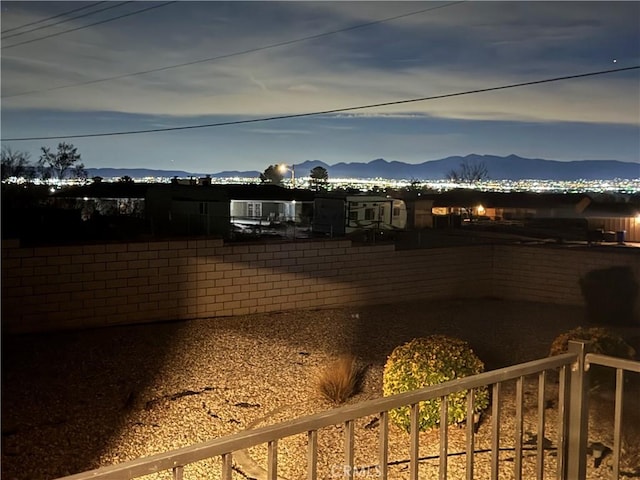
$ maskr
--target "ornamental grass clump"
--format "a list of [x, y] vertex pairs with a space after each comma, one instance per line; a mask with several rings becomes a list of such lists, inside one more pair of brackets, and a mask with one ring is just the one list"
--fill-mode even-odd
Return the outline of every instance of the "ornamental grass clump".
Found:
[[[433, 335], [425, 338], [417, 338], [395, 349], [388, 358], [384, 368], [383, 381], [383, 395], [388, 396], [439, 384], [455, 379], [484, 372], [484, 364], [474, 353], [466, 341], [443, 335]], [[440, 397], [419, 403], [419, 430], [424, 431], [440, 424]], [[463, 422], [467, 417], [467, 389], [448, 395], [448, 407], [447, 424], [455, 424]], [[410, 407], [406, 406], [390, 411], [389, 416], [396, 425], [408, 432], [410, 428]], [[484, 387], [475, 390], [473, 408], [475, 414], [487, 408], [489, 401], [488, 389]]]
[[358, 366], [356, 358], [352, 355], [342, 355], [336, 360], [321, 371], [317, 378], [316, 387], [319, 394], [328, 401], [335, 404], [341, 404], [345, 402], [360, 391], [364, 370]]

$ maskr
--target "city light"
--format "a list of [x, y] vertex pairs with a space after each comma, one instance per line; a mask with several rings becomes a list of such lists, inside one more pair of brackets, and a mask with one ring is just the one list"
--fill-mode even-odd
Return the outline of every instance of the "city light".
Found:
[[[347, 188], [353, 188], [365, 191], [377, 188], [389, 188], [398, 190], [409, 188], [427, 189], [439, 192], [462, 188], [471, 189], [486, 192], [585, 193], [614, 193], [633, 194], [640, 193], [640, 178], [630, 179], [596, 180], [579, 179], [566, 181], [558, 180], [525, 179], [511, 180], [486, 180], [471, 184], [464, 184], [456, 183], [446, 179], [425, 179], [417, 182], [413, 179], [357, 178], [330, 178], [328, 180], [328, 189]], [[227, 177], [221, 178], [211, 177], [211, 184], [261, 184], [259, 177]], [[85, 184], [88, 182], [75, 179], [51, 180], [45, 181], [37, 179], [32, 182], [37, 185], [48, 185], [53, 188]], [[297, 182], [304, 187], [310, 179], [303, 177], [296, 181], [294, 165], [280, 164], [276, 167], [280, 173], [291, 171], [291, 188], [295, 188]], [[133, 179], [135, 183], [172, 183], [174, 177], [140, 177]], [[27, 184], [26, 180], [21, 178], [11, 178], [4, 181], [8, 183]], [[105, 183], [116, 182], [119, 177], [101, 179]]]

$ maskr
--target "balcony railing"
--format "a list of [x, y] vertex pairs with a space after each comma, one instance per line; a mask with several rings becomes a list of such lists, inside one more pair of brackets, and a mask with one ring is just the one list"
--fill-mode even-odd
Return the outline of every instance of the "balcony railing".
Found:
[[[537, 422], [537, 437], [543, 440], [545, 427], [545, 387], [547, 372], [559, 370], [557, 457], [556, 479], [584, 480], [586, 475], [589, 386], [590, 365], [600, 365], [616, 369], [613, 462], [613, 479], [619, 479], [620, 463], [624, 375], [626, 371], [640, 373], [640, 362], [588, 353], [588, 343], [571, 341], [568, 353], [533, 361], [451, 381], [435, 386], [346, 406], [264, 427], [248, 430], [199, 444], [119, 464], [64, 477], [59, 480], [130, 479], [170, 469], [175, 480], [182, 480], [185, 466], [199, 461], [217, 457], [221, 458], [220, 479], [231, 480], [233, 452], [267, 444], [267, 479], [278, 480], [278, 440], [298, 434], [306, 434], [308, 442], [307, 458], [299, 460], [307, 464], [307, 480], [318, 480], [317, 462], [318, 456], [318, 430], [336, 425], [344, 425], [342, 478], [352, 480], [358, 471], [354, 464], [354, 440], [356, 420], [371, 415], [378, 415], [380, 420], [378, 443], [377, 477], [384, 480], [388, 479], [389, 410], [409, 405], [412, 419], [409, 435], [409, 477], [413, 480], [419, 479], [419, 402], [441, 398], [441, 418], [446, 418], [448, 394], [467, 390], [466, 452], [466, 479], [474, 479], [474, 430], [473, 405], [474, 389], [487, 386], [492, 387], [491, 436], [491, 480], [499, 479], [500, 423], [500, 399], [502, 383], [516, 380], [515, 438], [514, 479], [519, 480], [523, 478], [523, 430], [524, 380], [526, 376], [538, 375]], [[447, 480], [448, 429], [440, 427], [439, 480]], [[536, 450], [536, 479], [542, 480], [545, 468], [544, 442], [538, 440]]]

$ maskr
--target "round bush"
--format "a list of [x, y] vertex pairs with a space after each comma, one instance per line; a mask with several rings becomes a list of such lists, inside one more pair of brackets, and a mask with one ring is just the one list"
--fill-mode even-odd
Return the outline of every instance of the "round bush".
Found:
[[[628, 359], [634, 359], [636, 351], [624, 341], [622, 337], [606, 328], [598, 327], [586, 328], [578, 327], [574, 329], [559, 335], [552, 343], [550, 350], [550, 356], [562, 354], [568, 352], [568, 342], [571, 340], [583, 340], [591, 342], [591, 352], [594, 353], [618, 357]], [[610, 368], [598, 365], [593, 365], [590, 370], [590, 376], [592, 385], [596, 388], [604, 387], [607, 388], [612, 387], [615, 383], [615, 370]]]
[[633, 359], [636, 353], [634, 349], [624, 341], [622, 337], [606, 328], [598, 327], [586, 328], [578, 327], [556, 337], [552, 343], [550, 350], [550, 356], [566, 353], [568, 350], [568, 342], [571, 340], [583, 340], [591, 342], [591, 352], [606, 355], [629, 359]]
[[[387, 396], [435, 385], [451, 380], [484, 372], [484, 365], [465, 341], [442, 335], [433, 335], [425, 338], [417, 338], [395, 349], [388, 358], [384, 368], [383, 381], [383, 394]], [[419, 403], [419, 430], [423, 431], [440, 424], [440, 397]], [[448, 395], [448, 424], [460, 423], [466, 419], [466, 390]], [[409, 432], [410, 426], [410, 407], [406, 406], [390, 411], [389, 416], [396, 425]], [[488, 390], [484, 387], [475, 391], [474, 402], [474, 412], [480, 412], [488, 406]]]

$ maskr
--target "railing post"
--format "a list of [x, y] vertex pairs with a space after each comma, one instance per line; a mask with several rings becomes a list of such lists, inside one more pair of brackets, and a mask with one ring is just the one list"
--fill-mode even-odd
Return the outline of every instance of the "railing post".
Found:
[[589, 349], [589, 344], [584, 341], [569, 341], [568, 352], [577, 354], [577, 361], [571, 365], [568, 417], [568, 437], [566, 463], [567, 469], [565, 478], [573, 480], [584, 480], [586, 476], [586, 465], [588, 426], [589, 375], [585, 368], [585, 356]]

